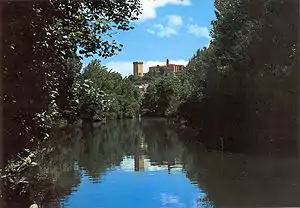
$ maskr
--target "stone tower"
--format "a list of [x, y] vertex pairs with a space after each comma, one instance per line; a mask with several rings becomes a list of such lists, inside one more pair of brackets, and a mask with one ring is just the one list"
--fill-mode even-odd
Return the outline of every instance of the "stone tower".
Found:
[[133, 75], [136, 76], [143, 76], [143, 62], [133, 62]]

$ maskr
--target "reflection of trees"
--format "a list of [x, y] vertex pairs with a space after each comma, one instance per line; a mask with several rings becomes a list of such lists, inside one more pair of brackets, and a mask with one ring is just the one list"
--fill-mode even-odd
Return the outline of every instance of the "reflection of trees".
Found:
[[59, 199], [68, 195], [81, 183], [81, 173], [80, 168], [83, 169], [93, 182], [99, 182], [101, 174], [114, 165], [119, 165], [125, 155], [133, 154], [139, 151], [140, 145], [139, 139], [142, 134], [138, 120], [122, 120], [118, 121], [111, 121], [105, 124], [95, 123], [84, 123], [82, 127], [69, 126], [65, 128], [57, 129], [52, 132], [52, 139], [42, 145], [39, 149], [44, 149], [36, 160], [40, 167], [38, 174], [39, 181], [33, 179], [31, 197], [46, 207], [59, 207]]
[[206, 197], [200, 198], [198, 199], [196, 203], [196, 207], [199, 208], [214, 208], [215, 206], [213, 202], [207, 197], [209, 196], [204, 196]]
[[79, 166], [85, 170], [87, 175], [91, 177], [94, 181], [98, 181], [100, 178], [100, 174], [106, 171], [107, 168], [114, 166], [119, 165], [125, 155], [133, 154], [135, 152], [139, 150], [138, 141], [141, 134], [141, 130], [139, 124], [137, 120], [121, 120], [119, 121], [111, 121], [107, 123], [96, 128], [92, 127], [88, 124], [83, 127], [84, 137], [84, 143], [81, 150], [79, 155], [78, 162]]
[[147, 153], [150, 157], [152, 161], [156, 161], [160, 164], [166, 162], [169, 164], [173, 164], [176, 158], [182, 158], [183, 149], [182, 144], [178, 141], [178, 137], [175, 131], [170, 128], [171, 127], [166, 120], [162, 119], [151, 119], [147, 120], [144, 120], [143, 125], [143, 130], [145, 137], [145, 141], [147, 144]]
[[[288, 182], [281, 177], [282, 182], [266, 179], [262, 176], [272, 175], [272, 171], [283, 174], [289, 173], [283, 171], [283, 164], [277, 165], [271, 160], [267, 169], [268, 162], [259, 163], [260, 160], [252, 161], [251, 166], [244, 165], [245, 160], [229, 155], [222, 157], [220, 153], [205, 152], [193, 142], [191, 146], [182, 145], [180, 137], [188, 138], [192, 136], [187, 133], [177, 134], [175, 130], [177, 126], [163, 119], [142, 119], [142, 121], [126, 119], [115, 121], [110, 121], [104, 124], [98, 123], [85, 123], [81, 128], [72, 126], [54, 131], [51, 140], [40, 148], [47, 147], [37, 160], [40, 167], [40, 180], [33, 184], [32, 197], [47, 207], [59, 207], [59, 199], [68, 197], [80, 183], [83, 172], [93, 182], [99, 182], [102, 174], [106, 172], [108, 168], [118, 166], [125, 156], [134, 155], [140, 169], [143, 169], [144, 158], [149, 156], [151, 160], [159, 165], [165, 164], [171, 167], [176, 160], [182, 163], [188, 178], [199, 185], [199, 187], [207, 193], [207, 197], [200, 197], [197, 206], [204, 207], [211, 207], [215, 205], [232, 205], [236, 203], [250, 205], [259, 205], [258, 202], [267, 202], [271, 197], [276, 198], [274, 190], [281, 185], [284, 190], [291, 190], [288, 186], [297, 176], [291, 175], [292, 180]], [[296, 186], [294, 193], [289, 196], [282, 196], [292, 201], [298, 190]], [[267, 187], [259, 191], [259, 184], [263, 184]], [[256, 192], [254, 197], [250, 197], [253, 203], [246, 198]], [[258, 192], [264, 196], [264, 200], [260, 200]], [[286, 169], [292, 173], [291, 166], [287, 165]], [[266, 197], [263, 192], [271, 193]], [[265, 166], [262, 170], [259, 165]], [[261, 205], [269, 205], [265, 203]]]
[[[199, 187], [207, 193], [206, 197], [200, 197], [197, 206], [204, 207], [209, 207], [221, 205], [228, 206], [236, 205], [241, 206], [296, 206], [299, 198], [297, 195], [300, 191], [300, 177], [299, 160], [287, 159], [256, 158], [243, 155], [229, 154], [213, 152], [206, 152], [194, 142], [189, 146], [182, 146], [180, 137], [188, 138], [192, 136], [186, 133], [178, 134], [173, 130], [177, 127], [163, 119], [145, 119], [141, 120], [129, 120], [110, 121], [105, 124], [89, 123], [83, 124], [82, 128], [70, 127], [54, 131], [53, 138], [44, 144], [47, 150], [36, 159], [41, 168], [40, 180], [35, 182], [32, 188], [32, 196], [47, 207], [59, 207], [59, 198], [66, 198], [81, 181], [81, 173], [80, 168], [84, 170], [86, 175], [91, 178], [92, 182], [99, 182], [101, 174], [111, 167], [119, 165], [125, 155], [135, 155], [139, 166], [143, 167], [142, 161], [145, 154], [159, 164], [173, 164], [176, 158], [182, 162], [187, 176], [191, 181], [197, 183]], [[143, 139], [145, 143], [144, 148], [140, 147]]]
[[207, 200], [212, 201], [217, 206], [254, 206], [274, 207], [283, 206], [296, 206], [300, 204], [298, 194], [300, 191], [300, 176], [299, 160], [290, 158], [252, 157], [240, 154], [223, 154], [219, 152], [209, 152], [199, 151], [200, 148], [195, 147], [187, 149], [189, 152], [184, 160], [187, 177], [196, 182], [202, 190], [208, 193]]
[[51, 138], [40, 147], [41, 152], [35, 160], [39, 165], [39, 170], [37, 174], [35, 174], [35, 178], [32, 178], [31, 197], [32, 198], [44, 207], [59, 207], [59, 199], [70, 194], [75, 186], [76, 187], [81, 183], [81, 175], [74, 163], [80, 150], [82, 133], [79, 126], [66, 126], [68, 127], [53, 130]]

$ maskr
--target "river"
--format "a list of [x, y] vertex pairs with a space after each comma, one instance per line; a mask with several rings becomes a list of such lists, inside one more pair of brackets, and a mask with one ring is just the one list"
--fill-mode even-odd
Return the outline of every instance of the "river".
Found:
[[34, 198], [42, 207], [103, 208], [165, 208], [169, 207], [184, 208], [233, 206], [238, 207], [246, 206], [253, 207], [285, 207], [300, 206], [300, 158], [284, 157], [276, 157], [271, 155], [261, 156], [237, 154], [215, 151], [207, 151], [203, 145], [196, 143], [190, 144], [188, 148], [183, 142], [195, 136], [191, 132], [178, 131], [179, 127], [164, 119], [153, 119], [129, 120], [111, 121], [105, 124], [95, 123], [83, 124], [83, 126], [72, 126], [54, 131], [52, 135], [53, 139], [47, 146], [47, 154], [36, 159], [40, 166], [40, 171], [53, 181], [50, 185], [36, 186]]

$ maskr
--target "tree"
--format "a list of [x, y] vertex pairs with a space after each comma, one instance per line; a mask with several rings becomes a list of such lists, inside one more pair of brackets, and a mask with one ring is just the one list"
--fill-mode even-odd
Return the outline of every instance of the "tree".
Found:
[[[120, 51], [122, 46], [115, 41], [109, 39], [118, 31], [124, 31], [132, 29], [131, 22], [136, 19], [140, 12], [140, 4], [138, 0], [119, 2], [106, 0], [102, 1], [53, 1], [48, 0], [40, 2], [36, 1], [24, 2], [7, 1], [3, 3], [4, 41], [3, 59], [4, 67], [4, 105], [5, 135], [5, 150], [10, 151], [16, 143], [22, 148], [28, 141], [33, 139], [35, 134], [39, 138], [45, 136], [44, 132], [54, 123], [52, 119], [61, 117], [55, 100], [59, 92], [61, 98], [65, 92], [58, 89], [63, 87], [59, 82], [68, 82], [67, 80], [72, 80], [72, 73], [67, 65], [66, 60], [73, 57], [78, 49], [80, 54], [89, 56], [95, 53], [103, 57], [109, 57]], [[69, 81], [67, 90], [73, 84]]]
[[143, 102], [143, 108], [148, 109], [152, 114], [163, 116], [175, 113], [177, 111], [177, 107], [179, 100], [180, 85], [180, 81], [178, 77], [173, 74], [168, 74], [170, 75], [162, 76], [158, 78], [152, 82], [149, 83], [149, 86], [145, 95]]
[[[105, 102], [107, 103], [107, 108], [103, 109], [98, 109], [98, 107], [103, 105], [97, 105], [93, 106], [94, 110], [92, 111], [94, 112], [93, 116], [96, 115], [100, 118], [111, 118], [134, 117], [138, 115], [140, 104], [140, 94], [134, 84], [127, 78], [122, 78], [121, 74], [116, 72], [108, 71], [106, 67], [102, 66], [99, 60], [92, 60], [87, 66], [84, 70], [82, 76], [84, 80], [90, 80], [92, 88], [102, 92], [106, 95], [107, 98]], [[83, 107], [84, 110], [87, 107]], [[94, 99], [97, 100], [97, 98]]]
[[[295, 108], [296, 94], [294, 90], [296, 85], [295, 73], [296, 55], [295, 57], [297, 26], [296, 15], [299, 2], [295, 1], [278, 1], [274, 0], [262, 1], [252, 1], [230, 0], [223, 1], [215, 0], [216, 10], [216, 20], [212, 22], [213, 28], [211, 32], [212, 40], [208, 50], [199, 51], [191, 58], [182, 77], [183, 89], [182, 99], [186, 100], [180, 108], [181, 115], [205, 133], [202, 137], [206, 139], [215, 139], [218, 143], [219, 137], [234, 139], [240, 148], [255, 148], [260, 146], [264, 152], [268, 145], [279, 145], [282, 138], [295, 138]], [[282, 126], [282, 128], [273, 128], [276, 126]], [[218, 129], [217, 133], [214, 129]]]
[[78, 112], [79, 104], [79, 89], [81, 84], [80, 79], [80, 72], [82, 67], [82, 63], [80, 62], [80, 58], [76, 55], [74, 55], [74, 57], [67, 59], [66, 64], [66, 70], [60, 73], [60, 75], [58, 78], [58, 94], [56, 97], [56, 102], [61, 113], [63, 118], [67, 120], [68, 123], [72, 123], [78, 120], [79, 118]]
[[123, 117], [134, 117], [138, 115], [139, 113], [141, 102], [141, 95], [138, 89], [128, 78], [124, 78], [119, 85], [121, 89], [120, 90], [120, 103], [122, 107]]

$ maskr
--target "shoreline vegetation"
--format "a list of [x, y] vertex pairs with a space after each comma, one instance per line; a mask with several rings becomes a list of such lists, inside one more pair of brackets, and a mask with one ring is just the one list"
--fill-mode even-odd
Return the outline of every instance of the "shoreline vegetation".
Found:
[[[297, 63], [296, 59], [298, 15], [299, 1], [269, 0], [265, 1], [215, 0], [216, 19], [212, 21], [211, 40], [209, 47], [197, 50], [181, 73], [173, 73], [163, 69], [146, 73], [143, 77], [122, 77], [119, 73], [110, 71], [97, 60], [93, 60], [82, 70], [81, 57], [96, 54], [105, 59], [120, 52], [123, 45], [116, 42], [111, 34], [117, 31], [125, 31], [133, 29], [131, 22], [137, 19], [141, 6], [139, 0], [123, 3], [91, 1], [86, 0], [71, 5], [67, 2], [48, 1], [38, 2], [4, 2], [4, 42], [4, 90], [3, 94], [4, 112], [4, 167], [1, 167], [1, 199], [5, 201], [17, 197], [27, 197], [41, 181], [51, 184], [51, 180], [44, 175], [40, 175], [39, 165], [34, 158], [42, 156], [47, 157], [47, 148], [39, 149], [46, 143], [51, 145], [51, 132], [58, 127], [67, 129], [71, 125], [81, 125], [87, 121], [106, 121], [125, 118], [162, 117], [171, 118], [173, 122], [180, 125], [179, 130], [191, 128], [196, 135], [194, 142], [203, 142], [209, 148], [225, 151], [263, 154], [296, 156], [298, 151], [296, 136]], [[119, 11], [123, 16], [110, 12], [106, 13], [109, 22], [98, 16], [103, 11]], [[144, 83], [150, 84], [143, 96], [137, 86]], [[66, 7], [71, 8], [69, 13], [64, 12]]]

